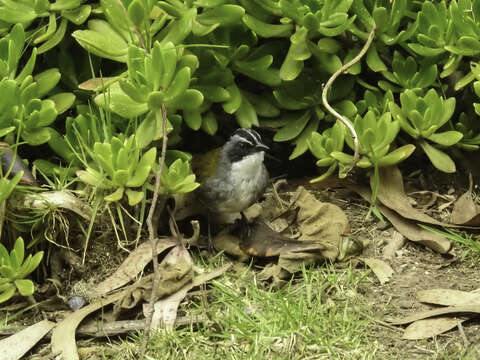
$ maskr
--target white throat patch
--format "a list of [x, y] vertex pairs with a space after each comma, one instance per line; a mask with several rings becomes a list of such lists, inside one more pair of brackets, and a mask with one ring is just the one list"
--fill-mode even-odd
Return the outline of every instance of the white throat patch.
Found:
[[243, 179], [247, 178], [254, 177], [260, 173], [260, 169], [262, 169], [262, 165], [264, 158], [265, 153], [262, 150], [261, 152], [257, 152], [244, 157], [239, 161], [233, 163], [231, 171], [232, 171], [232, 179]]

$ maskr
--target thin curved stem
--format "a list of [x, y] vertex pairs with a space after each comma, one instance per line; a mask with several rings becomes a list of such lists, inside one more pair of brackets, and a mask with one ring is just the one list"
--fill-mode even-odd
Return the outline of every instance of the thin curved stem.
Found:
[[350, 172], [359, 160], [359, 146], [358, 137], [354, 127], [351, 122], [340, 114], [328, 103], [327, 99], [327, 95], [328, 91], [337, 77], [348, 69], [360, 60], [365, 54], [369, 48], [374, 38], [375, 32], [375, 25], [371, 31], [367, 40], [363, 47], [357, 56], [337, 70], [329, 79], [323, 89], [322, 94], [322, 100], [323, 104], [328, 111], [337, 119], [345, 125], [352, 135], [354, 146], [354, 155], [353, 160], [350, 166], [346, 169], [345, 174], [346, 175]]

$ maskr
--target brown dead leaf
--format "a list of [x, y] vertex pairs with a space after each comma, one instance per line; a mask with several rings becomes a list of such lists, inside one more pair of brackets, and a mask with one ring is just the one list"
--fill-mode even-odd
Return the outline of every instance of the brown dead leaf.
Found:
[[480, 226], [480, 207], [475, 202], [473, 198], [471, 190], [469, 190], [459, 197], [454, 206], [451, 216], [451, 222], [455, 224], [467, 226]]
[[[436, 225], [448, 226], [448, 224], [439, 221], [416, 209], [411, 206], [408, 196], [405, 194], [403, 181], [401, 171], [396, 167], [383, 167], [379, 169], [380, 177], [380, 182], [377, 195], [377, 200], [387, 207], [393, 210], [403, 217], [412, 220], [419, 222]], [[371, 178], [371, 183], [373, 180], [373, 175]]]
[[158, 273], [159, 278], [156, 281], [157, 285], [157, 289], [155, 289], [157, 298], [161, 298], [176, 292], [186, 284], [191, 282], [193, 278], [193, 262], [189, 253], [183, 246], [179, 245], [171, 249], [159, 266]]
[[469, 319], [467, 318], [450, 317], [444, 316], [440, 316], [434, 318], [424, 319], [416, 321], [409, 325], [405, 330], [403, 336], [404, 339], [412, 340], [416, 340], [430, 338], [439, 335], [452, 329], [458, 326], [459, 321], [461, 323]]
[[417, 299], [422, 302], [427, 303], [446, 306], [452, 306], [470, 304], [480, 304], [480, 292], [467, 292], [458, 290], [450, 289], [429, 289], [417, 292]]
[[438, 316], [442, 315], [453, 314], [471, 314], [477, 317], [480, 313], [480, 304], [476, 304], [472, 305], [465, 305], [451, 306], [438, 309], [424, 311], [413, 314], [402, 319], [391, 319], [387, 321], [394, 325], [402, 325], [414, 322], [419, 320]]
[[389, 281], [391, 278], [394, 272], [390, 265], [388, 264], [384, 261], [379, 259], [369, 258], [360, 258], [360, 260], [364, 262], [373, 272], [376, 276], [382, 285]]
[[76, 345], [75, 334], [76, 329], [82, 320], [87, 316], [105, 306], [119, 300], [124, 296], [124, 292], [120, 291], [105, 298], [102, 298], [97, 301], [86, 306], [68, 315], [54, 327], [51, 340], [52, 353], [56, 356], [60, 355], [59, 359], [78, 360], [79, 358]]
[[391, 237], [388, 241], [388, 242], [384, 247], [382, 251], [384, 257], [387, 258], [394, 258], [397, 251], [401, 249], [404, 246], [405, 242], [405, 237], [399, 232], [398, 231], [394, 231]]
[[[377, 204], [377, 207], [382, 214], [391, 222], [395, 229], [408, 239], [426, 246], [440, 253], [446, 253], [450, 250], [451, 244], [449, 240], [442, 236], [419, 227], [416, 222], [403, 217], [394, 211], [381, 204]], [[359, 194], [363, 198], [368, 201], [370, 201], [371, 195], [371, 191], [366, 187], [350, 184], [348, 184], [348, 187]]]
[[257, 278], [261, 281], [265, 281], [272, 280], [273, 286], [279, 287], [283, 285], [287, 279], [291, 277], [291, 273], [281, 267], [280, 265], [271, 263], [265, 266], [262, 271], [257, 274]]
[[395, 229], [408, 239], [428, 247], [437, 252], [443, 254], [448, 252], [451, 248], [451, 244], [449, 240], [443, 236], [440, 235], [419, 227], [415, 221], [404, 218], [387, 207], [381, 205], [377, 205], [378, 208], [383, 215], [391, 222]]
[[15, 334], [1, 340], [0, 341], [0, 352], [2, 360], [18, 360], [42, 339], [55, 325], [55, 323], [47, 320], [43, 320], [20, 331]]
[[[125, 260], [113, 274], [95, 287], [91, 296], [93, 298], [99, 297], [124, 285], [131, 281], [135, 280], [137, 276], [152, 259], [152, 245], [148, 240], [138, 246], [135, 250], [131, 252]], [[156, 239], [156, 253], [159, 254], [171, 247], [177, 245], [177, 243], [169, 239]]]
[[[158, 279], [156, 279], [156, 298], [158, 299], [175, 293], [185, 285], [191, 282], [193, 278], [193, 263], [187, 250], [182, 246], [178, 245], [171, 249], [159, 265], [158, 270]], [[150, 298], [152, 290], [152, 281], [140, 281], [130, 287], [128, 291], [125, 291], [124, 296], [114, 307], [115, 318], [122, 309], [130, 309], [138, 305], [142, 300], [148, 302]]]
[[154, 313], [152, 319], [152, 329], [158, 329], [163, 325], [168, 330], [172, 330], [176, 321], [178, 308], [181, 302], [192, 288], [197, 287], [225, 273], [232, 265], [227, 265], [214, 271], [196, 276], [192, 282], [184, 286], [175, 293], [165, 298], [158, 301], [154, 304]]
[[318, 241], [326, 248], [321, 252], [323, 257], [333, 261], [338, 257], [341, 240], [341, 236], [349, 231], [349, 223], [346, 215], [338, 206], [328, 203], [321, 202], [315, 198], [315, 196], [302, 187], [298, 187], [297, 192], [298, 196], [295, 204], [298, 208], [297, 222], [301, 233], [300, 240]]

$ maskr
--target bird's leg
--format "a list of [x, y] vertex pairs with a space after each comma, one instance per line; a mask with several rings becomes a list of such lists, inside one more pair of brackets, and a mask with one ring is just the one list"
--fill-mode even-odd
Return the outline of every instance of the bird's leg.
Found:
[[211, 219], [210, 213], [207, 213], [207, 227], [208, 245], [208, 251], [214, 253], [216, 250], [213, 240], [211, 232], [211, 223], [210, 219]]
[[241, 212], [241, 218], [237, 220], [237, 228], [239, 228], [239, 231], [240, 237], [242, 241], [250, 239], [253, 236], [255, 227], [256, 225], [254, 221], [252, 222], [249, 221], [243, 212]]

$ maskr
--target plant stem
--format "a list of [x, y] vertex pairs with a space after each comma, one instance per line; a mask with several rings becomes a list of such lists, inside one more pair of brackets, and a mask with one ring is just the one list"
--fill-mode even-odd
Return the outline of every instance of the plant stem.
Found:
[[323, 104], [328, 111], [336, 118], [345, 125], [352, 135], [354, 146], [354, 155], [353, 160], [350, 166], [345, 171], [345, 176], [350, 172], [359, 160], [359, 148], [358, 137], [355, 130], [353, 125], [344, 117], [340, 114], [328, 103], [327, 98], [327, 94], [329, 89], [338, 76], [359, 61], [365, 54], [369, 48], [373, 40], [375, 32], [375, 25], [371, 31], [367, 40], [363, 47], [357, 56], [337, 70], [329, 79], [323, 89], [322, 94], [322, 100]]
[[156, 251], [156, 236], [153, 224], [153, 218], [159, 194], [160, 183], [164, 165], [167, 147], [168, 136], [166, 127], [167, 119], [166, 107], [163, 103], [161, 108], [162, 120], [162, 147], [161, 156], [158, 169], [155, 178], [155, 183], [151, 206], [146, 220], [149, 234], [149, 240], [152, 246], [152, 258], [154, 271], [154, 275], [152, 281], [152, 292], [149, 300], [150, 308], [150, 312], [147, 314], [145, 332], [140, 351], [140, 359], [143, 359], [146, 351], [150, 336], [154, 305], [156, 298], [156, 283], [159, 275], [158, 272], [159, 270], [158, 259]]

